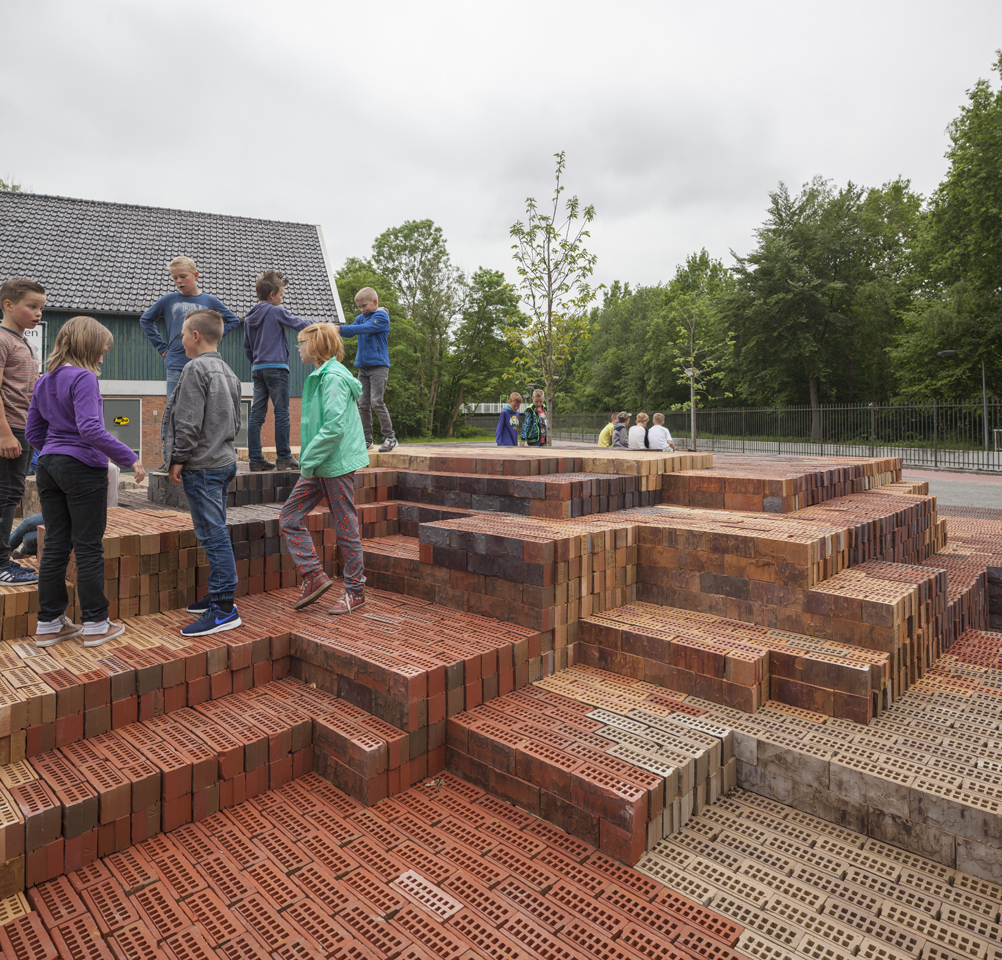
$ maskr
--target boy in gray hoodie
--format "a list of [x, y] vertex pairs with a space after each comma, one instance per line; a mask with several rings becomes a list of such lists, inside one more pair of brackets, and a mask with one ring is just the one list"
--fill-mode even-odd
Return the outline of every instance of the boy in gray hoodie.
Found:
[[195, 622], [180, 629], [183, 636], [200, 636], [233, 629], [242, 624], [233, 599], [238, 580], [232, 544], [226, 525], [226, 504], [229, 486], [236, 474], [236, 451], [234, 441], [240, 425], [240, 381], [217, 352], [224, 332], [223, 317], [216, 311], [200, 310], [189, 313], [182, 327], [182, 344], [190, 362], [185, 366], [164, 411], [161, 430], [164, 458], [170, 482], [182, 482], [198, 540], [209, 561], [209, 594], [186, 609], [199, 617]]
[[[248, 444], [251, 471], [278, 469], [299, 470], [299, 464], [292, 456], [290, 445], [289, 381], [289, 347], [286, 328], [299, 331], [314, 322], [296, 317], [281, 305], [289, 280], [279, 270], [267, 270], [258, 276], [255, 287], [259, 302], [246, 314], [244, 322], [244, 350], [252, 365], [253, 399], [248, 424]], [[273, 464], [262, 456], [261, 429], [266, 417], [269, 397], [274, 409], [277, 464]]]

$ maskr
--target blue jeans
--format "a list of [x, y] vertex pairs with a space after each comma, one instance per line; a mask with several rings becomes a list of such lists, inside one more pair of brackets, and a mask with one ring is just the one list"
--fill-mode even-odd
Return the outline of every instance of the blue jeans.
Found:
[[266, 418], [269, 396], [274, 409], [276, 454], [278, 461], [291, 459], [290, 437], [289, 390], [289, 369], [273, 368], [252, 371], [253, 399], [248, 421], [248, 438], [249, 460], [260, 462], [263, 458], [261, 439], [261, 428]]
[[232, 601], [238, 580], [231, 538], [226, 525], [226, 504], [229, 485], [236, 476], [237, 469], [235, 464], [217, 469], [188, 471], [182, 470], [181, 479], [191, 512], [194, 529], [199, 543], [205, 551], [210, 566], [209, 583], [209, 596], [213, 602]]
[[37, 551], [37, 527], [44, 522], [41, 513], [25, 517], [10, 537], [9, 547], [12, 551], [20, 546], [24, 555], [35, 555]]
[[166, 397], [169, 399], [174, 391], [181, 376], [182, 370], [175, 370], [167, 368], [166, 373]]

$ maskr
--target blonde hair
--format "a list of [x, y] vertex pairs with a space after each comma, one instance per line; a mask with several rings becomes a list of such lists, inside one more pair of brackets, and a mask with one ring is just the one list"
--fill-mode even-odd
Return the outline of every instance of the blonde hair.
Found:
[[178, 256], [171, 260], [168, 265], [169, 271], [173, 273], [174, 269], [183, 270], [193, 273], [197, 273], [197, 268], [195, 262], [189, 256]]
[[318, 322], [304, 328], [299, 334], [299, 339], [307, 343], [310, 356], [315, 363], [322, 364], [335, 356], [340, 362], [344, 356], [344, 345], [337, 325], [327, 322]]
[[647, 422], [649, 418], [647, 414], [643, 412], [637, 414], [636, 421], [639, 425]]
[[543, 390], [539, 389], [535, 389], [532, 393], [531, 397], [533, 405], [537, 399], [544, 400], [545, 396]]
[[659, 425], [663, 425], [665, 418], [663, 413], [658, 412], [653, 415], [653, 422]]
[[354, 299], [357, 304], [360, 299], [367, 301], [378, 301], [378, 296], [375, 290], [370, 287], [364, 287], [358, 291]]
[[110, 330], [90, 316], [76, 316], [67, 321], [60, 329], [49, 357], [47, 371], [51, 372], [64, 365], [72, 365], [98, 373], [98, 362], [102, 357], [106, 347], [110, 349], [114, 341]]
[[186, 328], [192, 331], [197, 331], [208, 344], [218, 345], [224, 334], [224, 322], [220, 313], [213, 310], [196, 310], [189, 313], [183, 322], [182, 329]]
[[508, 401], [509, 405], [515, 404], [517, 402], [520, 406], [523, 399], [520, 393], [516, 392], [512, 392], [510, 396]]

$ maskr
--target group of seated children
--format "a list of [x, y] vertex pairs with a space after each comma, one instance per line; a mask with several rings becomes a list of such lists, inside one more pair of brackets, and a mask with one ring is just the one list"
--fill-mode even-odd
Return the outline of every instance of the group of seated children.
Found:
[[653, 414], [653, 424], [648, 428], [648, 415], [642, 412], [637, 415], [637, 423], [629, 428], [630, 414], [625, 411], [611, 414], [611, 420], [599, 434], [598, 443], [599, 447], [614, 447], [638, 450], [649, 449], [663, 451], [670, 448], [674, 453], [676, 447], [669, 431], [664, 425], [664, 414], [658, 413]]
[[[104, 591], [104, 536], [107, 519], [109, 460], [134, 470], [137, 483], [146, 477], [142, 461], [105, 428], [98, 374], [113, 341], [112, 333], [93, 317], [75, 316], [60, 327], [43, 376], [38, 377], [38, 359], [24, 334], [39, 323], [46, 300], [45, 288], [33, 280], [14, 276], [0, 286], [3, 313], [0, 358], [0, 583], [38, 583], [37, 645], [42, 648], [79, 636], [85, 646], [98, 646], [124, 633], [126, 625], [109, 619], [109, 603]], [[235, 602], [237, 571], [226, 520], [227, 491], [236, 473], [235, 438], [240, 426], [240, 382], [217, 350], [228, 322], [219, 309], [201, 308], [174, 312], [166, 305], [170, 318], [180, 320], [161, 353], [176, 362], [168, 367], [168, 399], [160, 425], [164, 462], [170, 481], [183, 483], [196, 535], [209, 563], [208, 594], [187, 608], [197, 619], [180, 629], [183, 636], [198, 637], [242, 626]], [[291, 324], [272, 313], [271, 323], [296, 328], [301, 361], [314, 367], [303, 387], [300, 463], [293, 461], [287, 438], [278, 453], [285, 466], [299, 468], [302, 474], [280, 514], [280, 526], [304, 583], [294, 608], [310, 605], [332, 586], [317, 556], [304, 517], [324, 499], [332, 513], [338, 546], [345, 561], [344, 594], [329, 613], [349, 613], [365, 603], [362, 551], [353, 491], [353, 472], [370, 464], [357, 403], [363, 387], [340, 362], [345, 353], [338, 324], [324, 322]], [[45, 537], [38, 573], [11, 559], [11, 525], [23, 495], [32, 446], [39, 451], [36, 480]], [[80, 625], [67, 616], [66, 572], [71, 551], [75, 554]], [[275, 306], [274, 288], [283, 289], [285, 277], [270, 270], [258, 278], [258, 294]], [[180, 288], [189, 276], [179, 269], [174, 283], [185, 296], [209, 296]], [[261, 336], [273, 344], [275, 329]]]

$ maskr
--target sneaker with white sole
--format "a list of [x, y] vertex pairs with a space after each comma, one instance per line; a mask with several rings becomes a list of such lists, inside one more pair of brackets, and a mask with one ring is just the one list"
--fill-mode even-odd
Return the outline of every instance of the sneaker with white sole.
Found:
[[230, 613], [225, 613], [213, 602], [210, 607], [198, 620], [181, 628], [181, 635], [187, 637], [203, 636], [238, 628], [242, 623], [235, 603]]
[[384, 453], [392, 451], [398, 444], [398, 442], [395, 437], [390, 437], [392, 438], [385, 439], [378, 452]]
[[29, 584], [38, 582], [38, 576], [37, 572], [31, 569], [23, 567], [15, 562], [11, 561], [0, 567], [0, 583], [13, 584]]
[[119, 623], [109, 620], [106, 629], [100, 633], [92, 634], [83, 633], [82, 639], [84, 647], [96, 647], [101, 645], [124, 634], [126, 627], [124, 623]]
[[77, 638], [83, 633], [83, 626], [74, 623], [65, 614], [60, 617], [61, 627], [59, 631], [50, 633], [36, 633], [35, 638], [36, 647], [43, 648], [53, 646], [66, 640]]
[[313, 603], [329, 589], [333, 586], [333, 582], [322, 570], [310, 574], [303, 582], [300, 596], [293, 605], [294, 609], [301, 609]]

